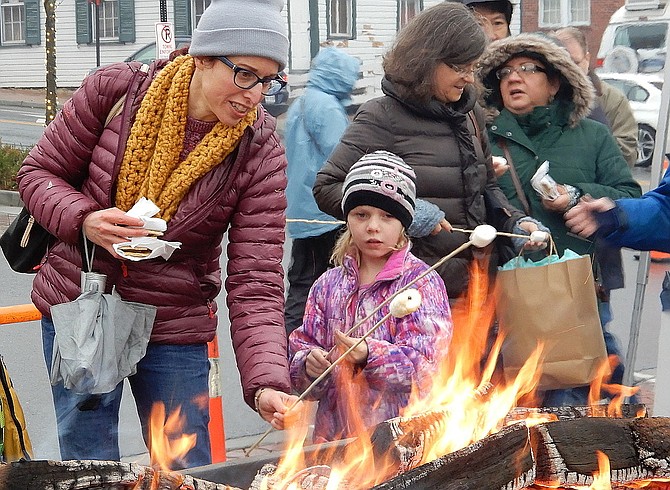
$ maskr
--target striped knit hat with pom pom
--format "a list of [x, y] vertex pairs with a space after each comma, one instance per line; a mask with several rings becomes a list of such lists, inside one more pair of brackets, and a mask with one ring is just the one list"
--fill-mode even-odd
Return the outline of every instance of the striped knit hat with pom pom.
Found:
[[416, 200], [415, 173], [411, 167], [395, 154], [385, 151], [375, 151], [360, 158], [350, 169], [344, 181], [343, 190], [342, 208], [345, 218], [352, 209], [358, 206], [365, 205], [371, 206], [384, 210], [398, 219], [407, 229], [413, 221]]

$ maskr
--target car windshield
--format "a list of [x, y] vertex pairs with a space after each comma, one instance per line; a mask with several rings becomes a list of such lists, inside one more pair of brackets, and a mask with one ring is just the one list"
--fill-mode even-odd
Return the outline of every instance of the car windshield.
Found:
[[630, 48], [635, 51], [638, 61], [638, 71], [643, 73], [648, 72], [656, 72], [662, 70], [665, 62], [666, 40], [666, 35], [668, 27], [668, 22], [628, 24], [617, 27], [615, 31], [614, 46], [622, 46]]

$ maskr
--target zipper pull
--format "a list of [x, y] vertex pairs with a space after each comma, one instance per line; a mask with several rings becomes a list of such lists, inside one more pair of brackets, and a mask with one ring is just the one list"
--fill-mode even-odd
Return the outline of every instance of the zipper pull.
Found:
[[31, 214], [27, 222], [26, 227], [20, 241], [20, 247], [23, 248], [27, 248], [30, 237], [30, 234], [35, 221], [34, 217]]
[[126, 278], [127, 276], [128, 278], [128, 270], [125, 261], [121, 261], [121, 265], [122, 277]]
[[212, 319], [214, 318], [214, 312], [211, 300], [207, 300], [207, 307], [209, 311], [209, 318]]

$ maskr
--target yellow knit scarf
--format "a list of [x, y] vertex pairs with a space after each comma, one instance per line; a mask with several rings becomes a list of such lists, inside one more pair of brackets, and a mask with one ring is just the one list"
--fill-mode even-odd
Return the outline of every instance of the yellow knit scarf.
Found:
[[256, 120], [257, 113], [254, 109], [232, 128], [219, 121], [188, 155], [184, 161], [178, 161], [183, 147], [188, 108], [189, 86], [195, 67], [194, 59], [187, 55], [176, 58], [166, 66], [151, 84], [138, 110], [127, 144], [117, 181], [116, 206], [126, 212], [142, 197], [150, 198], [160, 209], [158, 216], [167, 221], [174, 215], [179, 204], [193, 184], [217, 165], [235, 149], [247, 127]]

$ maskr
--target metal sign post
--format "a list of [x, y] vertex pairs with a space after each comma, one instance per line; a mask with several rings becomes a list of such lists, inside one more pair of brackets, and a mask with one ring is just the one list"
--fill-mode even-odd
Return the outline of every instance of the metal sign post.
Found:
[[[648, 281], [650, 262], [650, 252], [641, 252], [638, 266], [637, 283], [631, 322], [629, 340], [625, 364], [624, 385], [632, 386], [635, 367], [640, 326], [645, 292]], [[670, 105], [670, 70], [669, 53], [666, 52], [663, 74], [664, 84], [663, 84], [654, 151], [652, 162], [650, 181], [650, 188], [653, 189], [658, 186], [661, 176], [664, 158], [667, 150], [669, 105]], [[659, 341], [658, 346], [659, 352], [666, 351]], [[659, 362], [656, 369], [663, 369], [663, 365]], [[670, 39], [670, 27], [666, 35], [666, 39]], [[657, 385], [656, 390], [662, 388]]]

